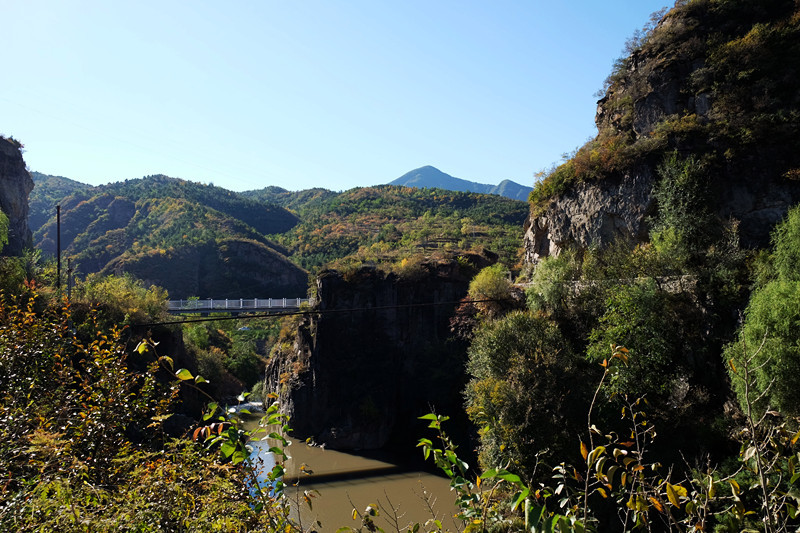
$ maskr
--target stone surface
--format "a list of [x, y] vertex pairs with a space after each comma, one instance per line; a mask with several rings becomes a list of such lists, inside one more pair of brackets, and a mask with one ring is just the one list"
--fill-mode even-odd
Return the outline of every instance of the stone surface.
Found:
[[653, 208], [652, 188], [653, 182], [652, 172], [644, 167], [639, 173], [627, 175], [620, 178], [579, 184], [565, 194], [550, 201], [544, 213], [530, 218], [525, 226], [524, 246], [526, 263], [535, 263], [547, 256], [557, 256], [565, 247], [572, 246], [586, 248], [592, 245], [606, 245], [618, 238], [633, 242], [645, 239], [648, 231], [646, 218]]
[[0, 207], [9, 219], [9, 242], [0, 253], [4, 255], [21, 255], [25, 248], [31, 246], [31, 234], [28, 224], [28, 215], [29, 209], [28, 196], [33, 188], [34, 184], [23, 159], [21, 149], [21, 145], [12, 139], [0, 137]]
[[267, 370], [269, 390], [279, 391], [283, 409], [292, 415], [292, 427], [299, 438], [309, 438], [335, 449], [376, 449], [420, 435], [417, 417], [434, 410], [441, 413], [458, 413], [464, 382], [465, 346], [452, 344], [449, 331], [449, 321], [457, 301], [466, 295], [470, 279], [455, 260], [423, 263], [414, 279], [405, 279], [368, 267], [345, 275], [336, 271], [324, 271], [317, 278], [318, 308], [324, 314], [312, 315], [299, 326], [292, 352], [273, 357]]
[[[562, 194], [550, 199], [547, 205], [536, 205], [525, 227], [525, 261], [534, 264], [544, 257], [557, 254], [567, 246], [605, 245], [617, 237], [633, 243], [646, 241], [648, 237], [647, 219], [658, 211], [651, 193], [657, 178], [657, 164], [675, 149], [681, 157], [693, 155], [715, 162], [709, 174], [709, 187], [713, 192], [711, 209], [722, 219], [738, 222], [740, 242], [745, 247], [767, 247], [772, 228], [800, 198], [800, 183], [797, 179], [800, 160], [796, 136], [785, 133], [795, 131], [774, 118], [797, 114], [797, 78], [768, 70], [760, 73], [772, 88], [771, 99], [757, 100], [751, 110], [749, 98], [742, 97], [734, 107], [715, 107], [715, 100], [729, 95], [716, 93], [720, 80], [715, 79], [705, 36], [726, 26], [734, 27], [726, 18], [716, 20], [702, 5], [682, 10], [676, 8], [663, 18], [646, 43], [623, 61], [624, 68], [615, 74], [605, 95], [598, 103], [596, 118], [599, 145], [611, 138], [623, 139], [629, 143], [640, 141], [641, 149], [627, 172], [605, 171], [601, 178], [578, 176]], [[725, 85], [747, 95], [752, 89], [727, 78]], [[781, 18], [781, 12], [768, 13], [753, 9], [752, 16]], [[766, 112], [775, 113], [768, 129], [760, 121]], [[665, 134], [658, 127], [671, 120], [670, 134]], [[738, 130], [731, 136], [730, 123], [736, 119]], [[742, 22], [741, 32], [747, 32], [750, 26]]]

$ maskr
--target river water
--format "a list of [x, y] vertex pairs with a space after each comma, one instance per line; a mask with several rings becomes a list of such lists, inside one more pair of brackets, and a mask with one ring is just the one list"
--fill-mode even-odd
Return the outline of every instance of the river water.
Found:
[[[376, 453], [365, 454], [347, 453], [309, 445], [302, 441], [290, 439], [291, 445], [285, 450], [290, 457], [284, 466], [286, 473], [286, 493], [293, 502], [294, 517], [306, 528], [318, 520], [321, 524], [317, 531], [334, 531], [343, 526], [357, 527], [361, 522], [353, 519], [353, 509], [363, 512], [368, 505], [379, 506], [379, 515], [374, 518], [376, 524], [387, 532], [402, 530], [412, 523], [423, 524], [434, 517], [440, 520], [447, 529], [460, 530], [453, 519], [456, 509], [454, 502], [455, 494], [449, 490], [449, 479], [404, 466], [402, 461], [388, 454]], [[264, 472], [271, 470], [274, 461], [267, 441], [251, 441], [254, 458], [261, 458]], [[304, 490], [314, 493], [311, 510], [303, 501]], [[257, 427], [257, 418], [248, 422], [251, 428]], [[422, 453], [419, 449], [411, 453]]]

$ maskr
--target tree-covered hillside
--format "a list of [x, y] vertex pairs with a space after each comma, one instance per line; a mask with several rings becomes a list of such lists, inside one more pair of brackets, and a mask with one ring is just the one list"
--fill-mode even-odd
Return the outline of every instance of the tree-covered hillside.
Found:
[[91, 186], [65, 177], [49, 175], [33, 171], [31, 175], [34, 181], [34, 187], [29, 196], [29, 226], [34, 233], [45, 224], [51, 217], [55, 216], [55, 207], [65, 198], [77, 192], [91, 189]]
[[523, 221], [528, 211], [527, 203], [492, 195], [441, 190], [388, 186], [383, 186], [353, 189], [340, 193], [318, 190], [282, 193], [285, 205], [292, 205], [302, 222], [284, 234], [273, 234], [271, 238], [286, 248], [291, 258], [304, 268], [313, 269], [337, 260], [395, 263], [420, 251], [441, 248], [457, 251], [483, 247], [499, 254], [501, 260], [511, 267], [518, 263]]
[[[96, 187], [80, 186], [75, 182], [47, 178], [36, 199], [39, 212], [53, 211], [59, 202], [62, 210], [61, 248], [80, 274], [127, 272], [167, 288], [173, 297], [238, 297], [255, 292], [265, 296], [297, 296], [305, 294], [305, 269], [368, 262], [397, 264], [407, 257], [443, 250], [453, 254], [474, 249], [486, 249], [498, 254], [501, 261], [510, 266], [518, 264], [523, 222], [528, 210], [526, 203], [493, 195], [389, 186], [358, 188], [340, 193], [319, 189], [291, 192], [275, 187], [240, 194], [214, 187], [158, 175]], [[54, 215], [35, 232], [35, 245], [50, 255], [56, 253], [56, 223]]]
[[[285, 258], [282, 250], [265, 237], [265, 233], [284, 231], [296, 224], [297, 218], [281, 207], [244, 198], [225, 189], [159, 176], [152, 177], [80, 190], [61, 201], [62, 215], [61, 244], [66, 258], [71, 259], [79, 273], [86, 274], [97, 272], [110, 273], [128, 272], [144, 280], [165, 287], [175, 299], [192, 296], [213, 297], [240, 297], [251, 294], [267, 297], [296, 297], [306, 294], [307, 274]], [[56, 220], [52, 218], [34, 235], [37, 246], [47, 253], [56, 253]]]

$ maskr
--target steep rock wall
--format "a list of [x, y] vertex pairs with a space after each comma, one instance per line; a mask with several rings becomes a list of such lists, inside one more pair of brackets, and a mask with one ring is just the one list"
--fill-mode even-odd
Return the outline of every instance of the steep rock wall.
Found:
[[635, 242], [647, 239], [647, 216], [653, 209], [652, 187], [653, 183], [653, 172], [648, 168], [642, 168], [638, 172], [602, 181], [582, 183], [561, 196], [550, 201], [544, 213], [532, 215], [525, 224], [524, 245], [524, 262], [535, 263], [544, 257], [558, 255], [560, 251], [570, 246], [586, 248], [593, 244], [603, 246], [619, 239]]
[[335, 271], [322, 272], [317, 279], [319, 315], [312, 315], [300, 324], [292, 351], [273, 358], [267, 370], [267, 377], [271, 390], [279, 391], [283, 409], [292, 415], [292, 427], [300, 438], [310, 438], [336, 449], [375, 449], [420, 436], [417, 417], [433, 409], [441, 413], [455, 413], [461, 411], [464, 376], [465, 346], [450, 339], [449, 322], [457, 301], [466, 295], [469, 278], [456, 261], [422, 263], [416, 276], [406, 279], [371, 268], [364, 268], [347, 276]]
[[2, 255], [21, 255], [24, 248], [31, 245], [31, 234], [28, 224], [28, 214], [29, 210], [28, 197], [34, 185], [33, 181], [27, 169], [21, 153], [21, 145], [12, 139], [0, 137], [0, 207], [9, 219], [9, 241], [2, 251]]
[[569, 246], [603, 245], [618, 237], [633, 243], [646, 241], [648, 217], [658, 211], [651, 192], [658, 179], [657, 168], [666, 155], [676, 151], [680, 157], [694, 156], [707, 162], [713, 209], [722, 220], [737, 220], [741, 244], [749, 248], [768, 245], [770, 231], [792, 205], [800, 202], [800, 84], [792, 59], [800, 50], [800, 7], [788, 0], [766, 0], [761, 3], [694, 2], [678, 6], [665, 15], [641, 45], [635, 46], [630, 56], [619, 62], [596, 111], [597, 137], [578, 151], [571, 161], [577, 169], [554, 196], [533, 206], [525, 228], [525, 260], [532, 264]]

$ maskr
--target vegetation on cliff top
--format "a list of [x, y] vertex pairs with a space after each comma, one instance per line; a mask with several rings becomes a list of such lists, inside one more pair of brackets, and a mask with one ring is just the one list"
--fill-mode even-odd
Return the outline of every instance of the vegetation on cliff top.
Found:
[[633, 172], [642, 166], [655, 166], [667, 153], [676, 149], [707, 161], [722, 181], [728, 173], [749, 169], [780, 179], [795, 179], [800, 167], [800, 97], [797, 88], [796, 58], [800, 53], [800, 17], [796, 2], [785, 0], [746, 2], [726, 0], [694, 0], [679, 3], [656, 25], [657, 17], [632, 39], [608, 79], [597, 117], [598, 135], [574, 152], [560, 165], [544, 173], [530, 197], [534, 213], [543, 210], [549, 199], [583, 180], [601, 179]]

